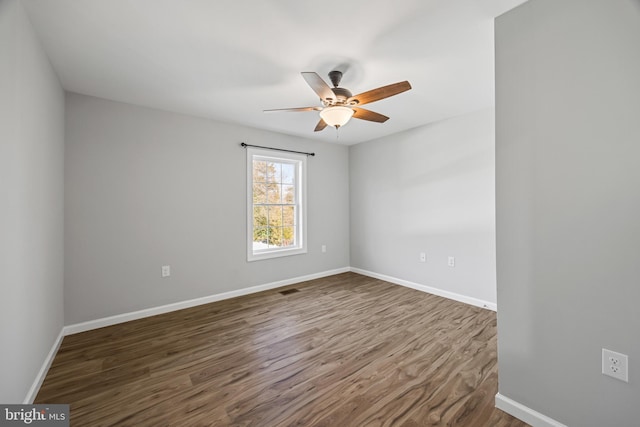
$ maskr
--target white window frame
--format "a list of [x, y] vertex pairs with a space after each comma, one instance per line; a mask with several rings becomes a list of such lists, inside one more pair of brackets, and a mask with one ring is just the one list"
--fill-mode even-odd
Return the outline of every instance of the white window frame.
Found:
[[[307, 156], [300, 154], [267, 150], [251, 147], [247, 147], [247, 258], [248, 262], [307, 253]], [[288, 248], [272, 248], [253, 251], [253, 215], [254, 211], [253, 200], [253, 160], [264, 160], [276, 162], [294, 162], [296, 166], [296, 210], [297, 214], [295, 227], [296, 245]]]

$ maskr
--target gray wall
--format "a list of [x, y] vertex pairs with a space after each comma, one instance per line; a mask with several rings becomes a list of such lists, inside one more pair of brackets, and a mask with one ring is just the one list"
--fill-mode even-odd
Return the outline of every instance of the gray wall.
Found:
[[[351, 234], [351, 266], [492, 303], [496, 302], [495, 254], [494, 139], [494, 109], [486, 109], [478, 112], [435, 123], [373, 141], [352, 146], [350, 150]], [[447, 266], [447, 256], [456, 256], [455, 269]], [[427, 263], [419, 262], [419, 252], [426, 252]]]
[[20, 3], [14, 0], [2, 0], [0, 4], [0, 272], [0, 403], [21, 403], [26, 395], [63, 325], [63, 206], [64, 128], [64, 93], [37, 39]]
[[[496, 116], [497, 248], [500, 393], [569, 426], [591, 427], [639, 425], [640, 409], [640, 190], [640, 3], [636, 0], [532, 0], [496, 20]], [[629, 355], [629, 384], [601, 375], [601, 351], [603, 347]]]
[[[65, 196], [65, 322], [71, 324], [248, 287], [349, 266], [349, 231], [348, 148], [335, 144], [320, 143], [274, 133], [74, 94], [67, 93], [67, 123]], [[246, 262], [246, 151], [239, 146], [239, 142], [316, 152], [308, 161], [308, 254], [251, 262]], [[163, 264], [171, 265], [172, 277], [161, 279], [159, 270]], [[321, 253], [321, 245], [327, 245], [327, 253]]]

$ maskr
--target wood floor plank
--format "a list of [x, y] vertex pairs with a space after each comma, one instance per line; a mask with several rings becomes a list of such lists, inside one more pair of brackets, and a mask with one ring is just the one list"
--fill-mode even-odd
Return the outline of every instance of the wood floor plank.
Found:
[[281, 288], [94, 330], [65, 337], [37, 397], [36, 403], [70, 403], [72, 426], [333, 426], [471, 426], [524, 427], [528, 425], [493, 407], [497, 386], [496, 313], [352, 273], [346, 273], [284, 287], [300, 291], [281, 295]]

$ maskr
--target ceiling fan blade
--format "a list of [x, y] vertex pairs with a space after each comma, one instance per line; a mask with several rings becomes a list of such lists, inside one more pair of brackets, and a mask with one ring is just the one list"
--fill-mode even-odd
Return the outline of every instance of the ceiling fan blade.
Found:
[[317, 132], [323, 130], [327, 125], [325, 121], [321, 118], [319, 122], [317, 124], [314, 130], [314, 132]]
[[375, 122], [382, 123], [386, 122], [390, 118], [386, 116], [366, 109], [355, 107], [351, 107], [354, 111], [353, 117], [359, 119]]
[[295, 112], [314, 111], [318, 111], [322, 110], [322, 107], [301, 107], [299, 108], [293, 108], [275, 109], [271, 109], [263, 110], [263, 112]]
[[347, 104], [353, 101], [357, 101], [357, 105], [362, 105], [380, 100], [388, 97], [393, 96], [408, 90], [412, 88], [408, 81], [404, 81], [393, 84], [377, 88], [351, 97], [347, 100]]
[[335, 95], [328, 84], [315, 72], [302, 72], [301, 74], [310, 87], [314, 90], [321, 100], [335, 100]]

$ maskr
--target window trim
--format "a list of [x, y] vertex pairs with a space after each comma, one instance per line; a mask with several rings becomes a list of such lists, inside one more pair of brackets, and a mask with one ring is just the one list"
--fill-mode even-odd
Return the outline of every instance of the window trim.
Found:
[[[307, 156], [288, 152], [276, 153], [272, 151], [251, 147], [247, 147], [247, 156], [246, 160], [247, 172], [247, 185], [246, 189], [247, 209], [246, 215], [247, 225], [246, 246], [247, 244], [247, 260], [248, 262], [307, 253]], [[263, 158], [269, 160], [275, 161], [296, 162], [297, 167], [296, 174], [297, 179], [296, 186], [296, 197], [298, 209], [296, 231], [299, 244], [293, 247], [282, 249], [270, 249], [255, 253], [253, 248], [253, 163], [255, 157]]]

